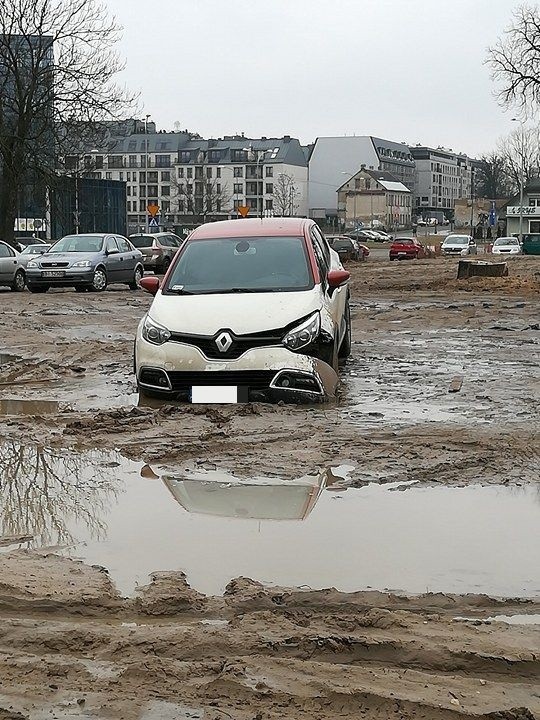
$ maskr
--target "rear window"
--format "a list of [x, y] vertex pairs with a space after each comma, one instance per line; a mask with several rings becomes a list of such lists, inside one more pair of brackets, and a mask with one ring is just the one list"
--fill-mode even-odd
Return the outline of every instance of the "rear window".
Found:
[[250, 292], [294, 291], [310, 289], [313, 284], [303, 238], [299, 237], [247, 237], [245, 238], [215, 238], [188, 241], [171, 275], [166, 291], [198, 294], [236, 292]]
[[413, 240], [405, 238], [406, 239], [396, 239], [394, 242], [394, 244], [405, 245], [412, 245], [414, 244]]
[[332, 246], [335, 250], [344, 249], [349, 249], [353, 246], [351, 240], [343, 239], [335, 239], [337, 240], [333, 241]]
[[154, 238], [153, 236], [130, 236], [129, 239], [132, 244], [138, 249], [142, 248], [151, 247], [153, 242]]

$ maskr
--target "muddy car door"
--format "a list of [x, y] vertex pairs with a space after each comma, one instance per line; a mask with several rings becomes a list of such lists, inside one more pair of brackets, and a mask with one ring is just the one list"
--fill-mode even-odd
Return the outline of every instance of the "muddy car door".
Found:
[[14, 278], [18, 263], [15, 251], [5, 243], [0, 242], [0, 285], [11, 284]]

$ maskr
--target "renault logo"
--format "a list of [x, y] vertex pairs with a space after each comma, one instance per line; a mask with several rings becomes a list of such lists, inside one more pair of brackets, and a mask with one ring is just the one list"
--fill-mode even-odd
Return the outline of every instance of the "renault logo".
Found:
[[227, 331], [222, 332], [216, 337], [215, 342], [218, 349], [220, 353], [226, 353], [230, 348], [233, 342], [231, 335]]

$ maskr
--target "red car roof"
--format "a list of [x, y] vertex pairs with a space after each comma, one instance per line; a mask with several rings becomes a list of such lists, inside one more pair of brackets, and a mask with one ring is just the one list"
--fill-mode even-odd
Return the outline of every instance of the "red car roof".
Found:
[[234, 237], [260, 237], [269, 236], [273, 237], [286, 236], [304, 236], [306, 226], [312, 225], [314, 221], [304, 218], [250, 218], [207, 223], [198, 227], [189, 235], [189, 239], [229, 238]]

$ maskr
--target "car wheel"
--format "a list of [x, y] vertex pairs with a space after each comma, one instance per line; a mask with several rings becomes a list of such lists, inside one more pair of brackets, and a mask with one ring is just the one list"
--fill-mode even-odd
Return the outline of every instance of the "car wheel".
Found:
[[161, 269], [161, 273], [164, 274], [166, 273], [171, 263], [171, 259], [168, 257], [166, 257], [163, 262]]
[[334, 343], [330, 346], [326, 345], [320, 349], [319, 358], [329, 365], [338, 373], [339, 367], [339, 359], [337, 345], [337, 339], [334, 339]]
[[106, 272], [103, 268], [97, 268], [94, 273], [94, 277], [91, 285], [90, 290], [94, 292], [102, 292], [106, 290], [108, 283]]
[[129, 283], [129, 290], [135, 290], [139, 289], [140, 285], [143, 275], [143, 270], [141, 266], [137, 266], [135, 269], [133, 281]]
[[28, 289], [31, 293], [45, 293], [49, 290], [49, 286], [45, 285], [33, 285], [29, 284], [28, 287], [27, 285]]
[[346, 312], [345, 310], [346, 327], [345, 334], [342, 341], [339, 351], [339, 358], [343, 360], [349, 357], [351, 353], [352, 340], [351, 316], [349, 303], [347, 300]]
[[20, 292], [24, 291], [26, 283], [25, 275], [23, 270], [17, 270], [11, 285], [11, 290], [16, 292]]

